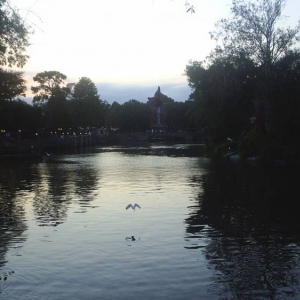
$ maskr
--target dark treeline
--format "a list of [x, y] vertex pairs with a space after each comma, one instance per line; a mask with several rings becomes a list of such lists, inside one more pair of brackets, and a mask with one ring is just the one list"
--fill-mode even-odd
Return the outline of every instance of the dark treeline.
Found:
[[[105, 101], [100, 98], [96, 86], [89, 78], [83, 77], [76, 83], [71, 83], [65, 84], [66, 76], [58, 71], [45, 71], [36, 75], [33, 79], [36, 84], [30, 88], [34, 94], [32, 106], [12, 95], [9, 90], [12, 86], [12, 81], [5, 86], [2, 81], [0, 104], [0, 127], [3, 131], [16, 132], [20, 130], [24, 133], [30, 131], [33, 135], [39, 129], [49, 133], [60, 128], [117, 128], [121, 131], [130, 132], [145, 131], [157, 126], [157, 107], [160, 107], [160, 126], [167, 130], [186, 130], [195, 129], [195, 124], [192, 117], [191, 111], [192, 105], [191, 101], [181, 102], [177, 102], [158, 91], [152, 101], [145, 103], [132, 99], [122, 104], [114, 102], [110, 105]], [[25, 93], [25, 86], [23, 81], [21, 92]], [[19, 76], [19, 74], [9, 73], [10, 77]], [[160, 97], [164, 98], [170, 99], [167, 101], [160, 101]], [[0, 73], [0, 79], [3, 74], [9, 74], [5, 72]]]
[[300, 131], [300, 55], [298, 46], [299, 36], [299, 25], [293, 29], [280, 27], [281, 16], [286, 0], [261, 0], [255, 1], [233, 0], [231, 9], [232, 17], [220, 20], [216, 25], [216, 30], [210, 34], [218, 43], [205, 62], [191, 61], [186, 68], [186, 73], [190, 86], [193, 91], [190, 98], [194, 105], [194, 117], [199, 126], [205, 126], [208, 134], [207, 145], [212, 152], [225, 154], [233, 150], [239, 152], [242, 158], [257, 156], [264, 160], [272, 159], [299, 160], [300, 143], [298, 138]]

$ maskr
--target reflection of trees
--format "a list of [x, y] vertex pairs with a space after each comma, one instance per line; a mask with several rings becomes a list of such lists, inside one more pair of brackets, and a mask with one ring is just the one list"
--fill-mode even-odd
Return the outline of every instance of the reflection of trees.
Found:
[[[81, 212], [85, 211], [93, 199], [98, 188], [98, 171], [87, 164], [81, 164], [64, 161], [55, 161], [43, 163], [36, 163], [33, 161], [23, 161], [1, 161], [0, 170], [0, 271], [6, 262], [5, 257], [7, 252], [10, 247], [19, 247], [19, 244], [26, 240], [23, 234], [27, 227], [25, 217], [25, 204], [32, 204], [39, 225], [46, 225], [55, 226], [65, 221], [67, 216], [67, 212], [71, 202], [77, 201], [82, 209]], [[0, 279], [7, 275], [0, 273]]]
[[92, 200], [94, 199], [95, 193], [97, 190], [97, 173], [95, 169], [89, 168], [83, 167], [85, 168], [79, 168], [75, 183], [75, 190], [80, 206], [83, 208], [89, 205]]
[[24, 209], [20, 203], [16, 203], [11, 197], [6, 198], [6, 195], [3, 195], [1, 189], [0, 212], [0, 270], [6, 262], [5, 255], [10, 245], [18, 244], [26, 240], [26, 237], [22, 236], [27, 227], [24, 222], [24, 214], [25, 216]]
[[96, 190], [97, 178], [97, 171], [85, 165], [82, 166], [76, 163], [64, 161], [56, 161], [54, 160], [40, 165], [39, 172], [38, 181], [36, 185], [36, 194], [33, 201], [33, 205], [39, 221], [40, 225], [47, 226], [55, 226], [65, 221], [67, 217], [67, 212], [71, 202], [76, 200], [84, 210], [94, 198], [92, 192]]
[[[24, 208], [26, 196], [32, 191], [32, 182], [33, 178], [30, 171], [28, 173], [28, 164], [25, 160], [22, 164], [12, 161], [9, 162], [1, 161], [0, 172], [0, 271], [6, 262], [5, 257], [9, 247], [19, 247], [19, 244], [26, 240], [23, 234], [27, 228], [26, 224], [24, 223], [25, 219], [25, 210]], [[0, 279], [5, 279], [7, 275], [0, 273]], [[36, 164], [32, 164], [30, 168], [35, 168]]]
[[30, 160], [26, 161], [26, 160], [21, 161], [17, 159], [15, 160], [1, 160], [0, 169], [0, 192], [2, 197], [2, 194], [7, 194], [7, 196], [14, 198], [17, 192], [22, 190], [23, 191], [32, 191], [32, 186], [34, 178], [34, 171], [31, 172], [32, 169], [36, 169], [38, 163]]
[[299, 241], [296, 235], [299, 231], [299, 226], [296, 206], [299, 187], [294, 174], [284, 169], [268, 169], [260, 170], [233, 165], [217, 166], [202, 177], [197, 179], [203, 188], [195, 206], [191, 207], [192, 211], [186, 221], [187, 225], [186, 249], [194, 249], [201, 248], [205, 257], [208, 261], [208, 267], [214, 270], [214, 283], [211, 288], [212, 293], [216, 293], [223, 297], [233, 299], [284, 299], [288, 296], [294, 296], [300, 292], [300, 272], [296, 272], [300, 265], [300, 252]]
[[38, 215], [39, 225], [46, 225], [55, 226], [62, 222], [66, 219], [67, 215], [68, 204], [70, 203], [70, 199], [66, 195], [66, 183], [68, 179], [69, 174], [58, 164], [53, 164], [47, 163], [45, 164], [41, 164], [39, 167], [37, 179], [35, 192], [35, 196], [33, 200], [33, 206], [36, 214]]

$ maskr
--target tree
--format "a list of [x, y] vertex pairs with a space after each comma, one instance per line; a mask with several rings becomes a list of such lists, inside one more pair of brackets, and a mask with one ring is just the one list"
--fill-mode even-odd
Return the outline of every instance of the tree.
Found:
[[71, 104], [75, 121], [73, 125], [84, 127], [93, 126], [97, 127], [105, 125], [105, 114], [107, 106], [105, 102], [100, 99], [96, 85], [92, 81], [92, 80], [86, 77], [81, 77], [79, 82], [75, 84], [71, 96]]
[[299, 51], [292, 51], [276, 63], [274, 70], [276, 81], [273, 103], [272, 118], [272, 137], [278, 141], [278, 144], [285, 145], [296, 145], [300, 148], [300, 143], [296, 137], [300, 135], [300, 104], [299, 100], [300, 96], [300, 53]]
[[23, 74], [22, 72], [11, 71], [7, 71], [0, 68], [0, 101], [3, 100], [8, 100], [12, 101], [16, 96], [25, 96], [25, 92], [26, 88], [25, 84], [25, 80], [22, 78]]
[[36, 128], [38, 121], [41, 121], [37, 118], [36, 109], [38, 109], [34, 107], [21, 100], [18, 99], [14, 101], [0, 101], [0, 127], [9, 130], [15, 131], [21, 129], [25, 129]]
[[188, 117], [188, 102], [178, 102], [174, 101], [173, 103], [169, 103], [165, 104], [164, 110], [165, 112], [165, 125], [170, 129], [176, 130], [181, 129], [187, 129], [191, 126], [190, 125]]
[[282, 11], [287, 0], [233, 0], [231, 10], [232, 14], [232, 18], [228, 19], [221, 19], [216, 25], [217, 30], [211, 33], [211, 37], [217, 41], [221, 40], [222, 45], [218, 45], [213, 54], [213, 57], [219, 56], [238, 55], [242, 53], [259, 65], [263, 66], [267, 69], [287, 53], [295, 44], [299, 39], [300, 22], [294, 29], [279, 27], [278, 24], [282, 17]]
[[189, 98], [194, 102], [190, 106], [197, 114], [198, 121], [202, 127], [207, 127], [210, 137], [214, 143], [221, 143], [225, 141], [227, 137], [237, 138], [247, 127], [252, 113], [252, 99], [254, 95], [255, 85], [255, 73], [256, 69], [251, 60], [244, 57], [226, 57], [217, 59], [206, 68], [200, 62], [191, 62], [186, 68], [186, 73], [189, 84], [193, 91]]
[[70, 88], [65, 86], [63, 86], [64, 82], [65, 79], [66, 81], [67, 76], [57, 71], [46, 71], [39, 73], [34, 77], [33, 78], [34, 81], [39, 83], [39, 85], [37, 86], [32, 86], [31, 89], [34, 94], [36, 94], [33, 99], [33, 103], [42, 103], [47, 101], [55, 96], [55, 92], [57, 94], [58, 90], [64, 91], [65, 95], [66, 95], [70, 92]]
[[[24, 54], [26, 48], [29, 44], [28, 41], [28, 37], [30, 33], [30, 28], [20, 16], [16, 9], [12, 8], [7, 0], [0, 0], [0, 66], [6, 66], [13, 67], [11, 66], [23, 67], [27, 60], [28, 56]], [[17, 95], [25, 96], [24, 92], [26, 91], [25, 83], [21, 72], [11, 71], [7, 71], [0, 68], [0, 100], [8, 100], [12, 101]], [[14, 104], [7, 106], [7, 111], [11, 117], [13, 112], [8, 110], [18, 107]], [[4, 119], [3, 110], [2, 111], [2, 123]], [[16, 123], [19, 120], [15, 120]]]
[[0, 65], [7, 65], [10, 67], [15, 65], [18, 67], [23, 67], [27, 61], [28, 57], [24, 52], [29, 44], [28, 39], [29, 35], [31, 32], [30, 28], [23, 19], [19, 16], [17, 9], [10, 7], [8, 0], [0, 0]]
[[297, 49], [297, 43], [299, 40], [300, 22], [295, 28], [286, 27], [281, 27], [282, 13], [287, 0], [233, 0], [231, 11], [232, 15], [231, 18], [220, 20], [216, 25], [216, 31], [211, 33], [211, 37], [221, 42], [210, 55], [210, 62], [215, 63], [213, 62], [221, 58], [228, 59], [243, 57], [252, 61], [256, 67], [256, 82], [254, 94], [251, 100], [255, 106], [256, 114], [261, 121], [260, 129], [266, 141], [270, 144], [276, 121], [274, 117], [277, 85], [276, 64], [285, 57], [288, 56], [290, 51]]
[[133, 99], [126, 102], [121, 106], [120, 115], [120, 127], [122, 130], [129, 131], [137, 131], [149, 129], [150, 127], [151, 122], [150, 109], [148, 105], [144, 103], [142, 103], [136, 100]]
[[58, 127], [63, 127], [69, 125], [68, 117], [67, 96], [71, 93], [70, 85], [65, 86], [64, 83], [67, 77], [63, 74], [57, 71], [45, 71], [38, 74], [32, 79], [40, 84], [37, 86], [32, 86], [31, 89], [34, 94], [36, 94], [33, 99], [33, 104], [43, 106], [44, 111], [46, 120], [48, 120], [48, 124], [47, 124], [49, 128]]
[[121, 123], [120, 118], [120, 117], [122, 106], [118, 103], [114, 101], [110, 107], [109, 106], [108, 113], [106, 119], [106, 124], [111, 127], [118, 128], [119, 128]]
[[199, 119], [200, 119], [201, 109], [199, 109], [200, 105], [201, 93], [202, 95], [201, 89], [201, 85], [206, 71], [204, 67], [202, 62], [194, 61], [189, 61], [188, 65], [186, 67], [184, 74], [187, 78], [188, 84], [192, 90], [192, 92], [189, 97], [189, 101], [190, 100], [188, 113], [190, 121], [196, 125], [197, 128], [200, 124]]
[[213, 149], [228, 149], [226, 142], [228, 136], [238, 143], [241, 156], [259, 155], [268, 159], [275, 148], [285, 143], [296, 145], [294, 137], [298, 135], [299, 121], [299, 107], [297, 99], [299, 99], [299, 52], [296, 47], [296, 43], [299, 39], [300, 24], [293, 29], [280, 27], [281, 14], [286, 0], [232, 0], [232, 18], [220, 20], [217, 24], [217, 31], [212, 33], [212, 37], [221, 42], [210, 55], [208, 62], [190, 62], [186, 69], [189, 84], [192, 90], [190, 107], [196, 112], [196, 117], [201, 125], [206, 127], [208, 136], [207, 143]]
[[86, 77], [81, 77], [83, 78], [80, 78], [79, 82], [74, 85], [74, 88], [72, 94], [72, 99], [73, 101], [86, 102], [91, 102], [99, 100], [99, 97], [97, 88], [95, 84], [90, 79]]

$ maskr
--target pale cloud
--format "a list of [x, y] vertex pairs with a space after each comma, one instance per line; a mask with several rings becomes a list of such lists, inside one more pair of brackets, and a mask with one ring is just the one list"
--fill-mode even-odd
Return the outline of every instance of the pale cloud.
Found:
[[[128, 1], [120, 0], [87, 0], [83, 1], [57, 0], [11, 0], [12, 4], [19, 7], [29, 22], [34, 23], [35, 33], [31, 39], [31, 45], [28, 49], [29, 59], [25, 70], [39, 72], [46, 70], [56, 70], [77, 77], [86, 76], [101, 81], [121, 83], [145, 82], [149, 80], [180, 77], [189, 59], [203, 59], [209, 52], [213, 45], [208, 33], [212, 29], [214, 22], [222, 15], [216, 1], [202, 1], [196, 14], [191, 15], [185, 12], [184, 1], [178, 0], [132, 0]], [[29, 7], [34, 13], [28, 12]]]

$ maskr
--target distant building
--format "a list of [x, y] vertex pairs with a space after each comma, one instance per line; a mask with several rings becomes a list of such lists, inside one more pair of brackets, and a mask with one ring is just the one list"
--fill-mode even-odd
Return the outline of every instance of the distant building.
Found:
[[164, 126], [165, 106], [167, 104], [174, 103], [173, 99], [161, 93], [159, 85], [158, 88], [154, 95], [154, 97], [148, 97], [147, 105], [150, 107], [151, 113], [151, 125], [153, 126], [162, 127]]

